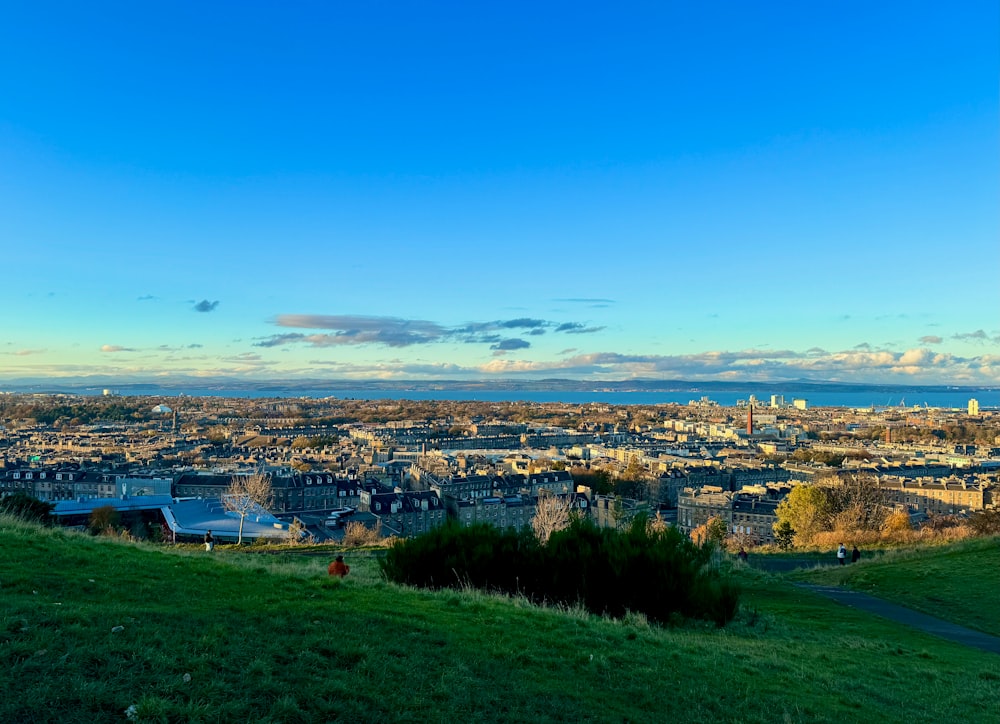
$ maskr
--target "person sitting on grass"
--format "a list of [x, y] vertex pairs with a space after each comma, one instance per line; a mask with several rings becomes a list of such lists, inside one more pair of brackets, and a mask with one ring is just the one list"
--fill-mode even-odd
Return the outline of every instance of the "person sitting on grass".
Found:
[[345, 577], [350, 572], [350, 566], [344, 563], [344, 559], [342, 555], [338, 555], [334, 561], [328, 566], [328, 574], [331, 576], [337, 576], [341, 578]]

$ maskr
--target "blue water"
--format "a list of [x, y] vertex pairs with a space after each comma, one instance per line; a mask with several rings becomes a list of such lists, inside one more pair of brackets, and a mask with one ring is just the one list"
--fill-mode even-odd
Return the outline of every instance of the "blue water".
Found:
[[[183, 391], [184, 395], [247, 398], [316, 398], [333, 397], [343, 399], [471, 400], [490, 402], [519, 401], [545, 403], [549, 402], [573, 404], [600, 403], [619, 405], [683, 404], [706, 397], [722, 406], [733, 406], [739, 401], [746, 401], [751, 394], [756, 395], [759, 405], [769, 406], [771, 392], [760, 386], [752, 390], [639, 392], [483, 390], [355, 390], [345, 389], [263, 390], [190, 389]], [[797, 397], [806, 398], [809, 407], [904, 407], [966, 408], [971, 397], [977, 398], [981, 409], [1000, 409], [1000, 390], [971, 390], [923, 391], [910, 388], [902, 394], [860, 388], [856, 390], [824, 392], [812, 390], [800, 394], [777, 390], [773, 394], [784, 394], [786, 405]], [[143, 395], [178, 396], [178, 390], [141, 390]], [[82, 394], [100, 394], [101, 390], [79, 390]]]

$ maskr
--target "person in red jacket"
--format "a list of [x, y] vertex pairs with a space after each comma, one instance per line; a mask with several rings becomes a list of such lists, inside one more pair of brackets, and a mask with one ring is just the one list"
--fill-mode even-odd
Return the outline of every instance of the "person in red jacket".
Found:
[[328, 572], [330, 576], [338, 576], [342, 578], [348, 574], [351, 567], [344, 563], [343, 555], [338, 555], [334, 561], [328, 566]]

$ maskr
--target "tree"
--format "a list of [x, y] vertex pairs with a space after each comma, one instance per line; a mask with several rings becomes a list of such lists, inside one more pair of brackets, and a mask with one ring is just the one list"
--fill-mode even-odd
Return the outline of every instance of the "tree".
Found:
[[619, 477], [620, 481], [643, 482], [649, 477], [647, 470], [640, 460], [639, 456], [636, 455], [631, 457], [625, 469]]
[[699, 526], [692, 531], [691, 537], [696, 543], [703, 544], [713, 544], [719, 547], [724, 542], [729, 532], [728, 525], [724, 518], [720, 516], [711, 516], [703, 525]]
[[773, 528], [775, 541], [781, 550], [789, 550], [793, 544], [795, 535], [795, 531], [787, 520], [774, 524]]
[[833, 528], [837, 530], [851, 531], [860, 530], [877, 531], [881, 530], [891, 510], [886, 490], [879, 486], [874, 476], [866, 474], [857, 474], [821, 480], [821, 484], [827, 487], [833, 514]]
[[572, 510], [572, 500], [570, 496], [561, 497], [550, 493], [543, 493], [538, 499], [535, 514], [532, 520], [532, 528], [539, 542], [543, 545], [547, 543], [552, 533], [567, 528], [571, 520]]
[[830, 529], [832, 525], [833, 507], [828, 487], [815, 485], [801, 485], [793, 488], [776, 508], [777, 525], [786, 524], [795, 531], [795, 541], [800, 544], [808, 544], [816, 533]]
[[226, 510], [236, 513], [240, 518], [239, 534], [237, 543], [241, 545], [245, 519], [251, 513], [260, 508], [268, 509], [273, 500], [273, 489], [270, 475], [263, 473], [257, 473], [247, 476], [234, 476], [222, 499], [222, 503]]

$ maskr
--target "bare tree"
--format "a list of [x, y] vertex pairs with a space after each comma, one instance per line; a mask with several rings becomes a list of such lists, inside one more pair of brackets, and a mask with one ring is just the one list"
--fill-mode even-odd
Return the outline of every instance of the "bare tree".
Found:
[[248, 476], [234, 476], [229, 486], [223, 495], [222, 502], [225, 509], [239, 515], [240, 521], [238, 541], [241, 545], [245, 519], [248, 515], [260, 508], [268, 509], [273, 500], [273, 489], [270, 475], [263, 473], [256, 473]]
[[374, 529], [366, 526], [361, 521], [348, 521], [344, 527], [344, 534], [342, 542], [344, 546], [353, 546], [374, 545], [379, 543], [382, 539], [381, 532], [381, 521], [379, 521]]
[[879, 486], [876, 478], [869, 474], [852, 474], [835, 478], [827, 483], [832, 501], [834, 530], [881, 530], [886, 519], [892, 509], [889, 500], [887, 491]]
[[532, 528], [539, 542], [544, 545], [548, 540], [552, 533], [567, 528], [570, 522], [573, 505], [571, 496], [561, 497], [544, 491], [538, 498], [535, 514], [532, 520]]
[[288, 530], [290, 542], [294, 544], [305, 544], [310, 545], [315, 543], [315, 538], [308, 530], [306, 526], [300, 518], [295, 517], [290, 525]]

